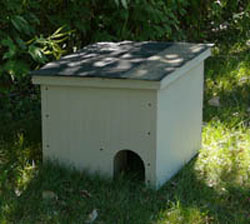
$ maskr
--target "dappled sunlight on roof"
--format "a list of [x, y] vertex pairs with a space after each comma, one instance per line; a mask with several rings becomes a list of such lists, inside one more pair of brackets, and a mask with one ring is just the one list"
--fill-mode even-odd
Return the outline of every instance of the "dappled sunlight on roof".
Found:
[[204, 44], [178, 43], [158, 42], [149, 41], [147, 42], [140, 42], [124, 41], [122, 42], [102, 42], [86, 46], [81, 50], [75, 53], [68, 55], [57, 61], [49, 63], [37, 71], [32, 72], [33, 75], [58, 76], [96, 77], [101, 78], [124, 79], [132, 79], [158, 81], [162, 80], [163, 78], [206, 50], [208, 46]]

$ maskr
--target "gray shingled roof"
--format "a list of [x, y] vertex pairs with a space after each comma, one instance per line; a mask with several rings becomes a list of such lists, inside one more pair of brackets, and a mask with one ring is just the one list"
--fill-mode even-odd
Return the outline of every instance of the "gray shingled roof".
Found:
[[159, 81], [176, 70], [176, 68], [180, 67], [192, 59], [206, 50], [208, 46], [204, 44], [178, 43], [156, 42], [138, 42], [124, 41], [119, 43], [107, 42], [102, 42], [87, 46], [77, 52], [61, 58], [60, 60], [49, 63], [44, 66], [39, 70], [31, 72], [32, 75], [39, 76], [88, 77], [110, 78], [117, 79], [129, 79], [144, 80]]

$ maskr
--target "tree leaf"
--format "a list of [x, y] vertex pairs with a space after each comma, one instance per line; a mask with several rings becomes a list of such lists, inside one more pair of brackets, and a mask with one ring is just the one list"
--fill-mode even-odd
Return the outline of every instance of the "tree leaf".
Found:
[[30, 45], [29, 48], [28, 53], [29, 51], [29, 53], [35, 61], [39, 62], [40, 63], [44, 63], [46, 62], [46, 58], [41, 49], [41, 48], [38, 47], [34, 45]]
[[23, 32], [28, 35], [30, 35], [34, 30], [22, 16], [16, 15], [11, 18], [11, 22], [16, 29], [21, 33]]
[[21, 38], [17, 37], [15, 39], [18, 45], [22, 50], [26, 50], [27, 48], [26, 44]]
[[129, 9], [128, 8], [127, 0], [121, 0], [122, 5], [125, 9]]
[[4, 59], [8, 59], [14, 57], [14, 56], [16, 53], [17, 49], [13, 41], [10, 37], [6, 37], [8, 38], [2, 40], [1, 43], [4, 46], [8, 47], [8, 51], [4, 54], [2, 58]]
[[12, 76], [12, 79], [17, 77], [24, 76], [29, 70], [30, 69], [26, 62], [20, 60], [16, 60], [10, 59], [3, 65], [3, 70], [8, 73], [8, 74]]
[[120, 5], [120, 4], [119, 0], [114, 0], [114, 1], [118, 8]]

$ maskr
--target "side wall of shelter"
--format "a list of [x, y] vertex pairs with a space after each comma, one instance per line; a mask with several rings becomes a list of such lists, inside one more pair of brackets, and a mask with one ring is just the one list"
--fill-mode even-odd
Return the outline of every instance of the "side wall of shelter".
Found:
[[161, 186], [166, 181], [170, 178], [187, 162], [196, 154], [201, 145], [202, 108], [203, 94], [203, 62], [202, 64], [197, 65], [169, 85], [163, 89], [159, 90], [158, 94], [157, 127], [157, 153], [156, 160], [157, 168], [156, 166], [157, 178], [157, 186]]

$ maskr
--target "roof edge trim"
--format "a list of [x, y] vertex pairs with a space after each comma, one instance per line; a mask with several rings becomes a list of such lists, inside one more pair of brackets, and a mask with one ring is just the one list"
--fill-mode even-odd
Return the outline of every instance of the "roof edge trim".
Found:
[[72, 77], [68, 77], [56, 76], [58, 77], [50, 76], [33, 76], [32, 79], [33, 84], [45, 85], [52, 86], [66, 86], [85, 87], [106, 88], [113, 88], [134, 89], [143, 89], [156, 90], [160, 88], [160, 81], [151, 81], [139, 80], [121, 79], [99, 78], [90, 78]]

